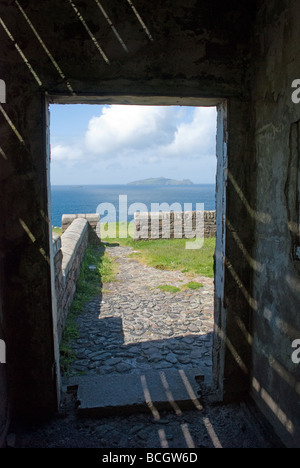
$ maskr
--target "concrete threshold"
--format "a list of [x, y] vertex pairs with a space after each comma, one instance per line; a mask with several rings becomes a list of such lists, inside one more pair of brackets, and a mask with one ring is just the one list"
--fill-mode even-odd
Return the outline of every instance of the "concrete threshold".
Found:
[[78, 409], [78, 416], [85, 417], [101, 417], [113, 415], [120, 415], [144, 412], [151, 412], [155, 419], [159, 420], [159, 411], [169, 410], [179, 414], [183, 410], [197, 409], [202, 410], [203, 408], [199, 398], [200, 384], [204, 379], [202, 369], [181, 369], [183, 370], [173, 369], [126, 374], [119, 374], [76, 376], [69, 379], [69, 388], [77, 388]]

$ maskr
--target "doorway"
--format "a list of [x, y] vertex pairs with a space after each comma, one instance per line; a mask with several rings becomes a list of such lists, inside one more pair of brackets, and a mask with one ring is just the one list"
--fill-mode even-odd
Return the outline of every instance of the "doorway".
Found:
[[[217, 135], [217, 141], [218, 169], [219, 177], [218, 190], [216, 198], [216, 206], [223, 214], [225, 207], [225, 191], [224, 193], [225, 184], [221, 182], [224, 181], [225, 174], [224, 169], [224, 162], [226, 162], [226, 146], [224, 143], [224, 113], [226, 112], [226, 108], [225, 104], [221, 104], [223, 105], [219, 105], [218, 112], [218, 130], [221, 122], [223, 122], [221, 135], [219, 129]], [[218, 254], [225, 246], [225, 242], [224, 235], [218, 237], [218, 233], [222, 228], [224, 221], [224, 216], [220, 215], [217, 218], [217, 247], [215, 259], [215, 272], [217, 272], [216, 280], [218, 289], [219, 292], [215, 292], [215, 297], [222, 295], [222, 289], [224, 285], [222, 281], [222, 273], [220, 273], [220, 266], [222, 269], [223, 265], [220, 254]], [[222, 175], [220, 178], [220, 172]], [[170, 355], [168, 359], [171, 359]], [[58, 153], [59, 156], [59, 150]]]

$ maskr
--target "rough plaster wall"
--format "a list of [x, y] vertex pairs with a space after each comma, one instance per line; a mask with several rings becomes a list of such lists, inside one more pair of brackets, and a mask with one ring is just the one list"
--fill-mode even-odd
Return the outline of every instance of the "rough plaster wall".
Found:
[[272, 423], [288, 446], [300, 446], [300, 404], [299, 391], [300, 365], [294, 364], [291, 358], [292, 350], [291, 345], [293, 340], [300, 337], [300, 274], [299, 263], [293, 259], [291, 243], [294, 237], [289, 224], [288, 193], [294, 191], [295, 200], [296, 184], [290, 188], [286, 182], [295, 178], [291, 177], [289, 165], [291, 160], [290, 129], [292, 124], [300, 119], [300, 104], [294, 104], [291, 99], [293, 80], [300, 78], [300, 46], [299, 42], [300, 26], [300, 13], [298, 0], [263, 2], [258, 17], [256, 28], [256, 46], [255, 65], [257, 69], [257, 77], [254, 84], [253, 93], [255, 101], [256, 129], [257, 193], [256, 210], [254, 214], [256, 222], [254, 293], [255, 305], [254, 316], [252, 385], [254, 398]]
[[[6, 364], [0, 364], [0, 449], [5, 443], [5, 439], [8, 422], [9, 407], [8, 402], [7, 382], [6, 373]], [[0, 339], [5, 341], [4, 328], [4, 319], [2, 307], [1, 290], [0, 291]], [[2, 285], [2, 280], [0, 286]]]
[[3, 227], [0, 236], [1, 260], [3, 264], [3, 304], [5, 330], [8, 358], [7, 369], [13, 404], [16, 413], [31, 413], [33, 395], [40, 415], [46, 414], [52, 405], [52, 411], [56, 404], [53, 397], [54, 375], [54, 365], [52, 325], [52, 317], [48, 307], [51, 302], [49, 248], [49, 226], [47, 220], [46, 186], [43, 174], [46, 174], [43, 144], [43, 104], [40, 96], [31, 96], [25, 91], [26, 85], [25, 81], [24, 95], [18, 93], [9, 105], [5, 105], [5, 110], [11, 117], [23, 140], [22, 142], [1, 118], [1, 147], [5, 153], [7, 159], [2, 158], [0, 174], [2, 195], [0, 205], [0, 210]]
[[230, 400], [248, 391], [251, 372], [251, 344], [249, 340], [252, 327], [252, 278], [251, 257], [254, 225], [252, 215], [255, 200], [253, 196], [255, 185], [255, 164], [253, 156], [253, 147], [252, 122], [250, 110], [250, 102], [238, 100], [232, 98], [228, 105], [226, 118], [220, 121], [224, 128], [220, 130], [220, 139], [223, 135], [224, 143], [218, 142], [219, 149], [217, 179], [217, 231], [219, 235], [216, 247], [216, 262], [215, 283], [216, 287], [215, 306], [215, 330], [213, 356], [214, 370], [217, 380], [219, 389], [224, 399]]
[[[72, 96], [72, 92], [89, 96], [112, 93], [125, 94], [129, 91], [134, 94], [154, 93], [173, 96], [190, 95], [226, 97], [240, 92], [244, 85], [244, 76], [248, 58], [247, 44], [250, 33], [249, 22], [256, 4], [234, 0], [225, 3], [220, 0], [198, 2], [194, 0], [158, 0], [155, 4], [141, 0], [135, 5], [147, 27], [148, 33], [144, 30], [127, 2], [103, 0], [102, 4], [126, 46], [125, 51], [97, 6], [96, 2], [48, 0], [37, 4], [33, 1], [21, 0], [19, 4], [22, 10], [12, 1], [2, 2], [9, 6], [2, 7], [5, 24], [13, 35], [41, 82], [40, 88], [52, 93], [61, 93]], [[0, 34], [5, 51], [1, 58], [6, 64], [1, 69], [5, 80], [17, 73], [28, 75], [35, 90], [39, 90], [36, 78], [30, 73], [4, 30], [0, 28]], [[83, 18], [88, 31], [79, 18], [78, 14]], [[89, 34], [94, 34], [97, 43], [92, 40]], [[33, 24], [34, 31], [28, 23], [28, 19]], [[20, 94], [25, 89], [19, 88]]]
[[[98, 95], [98, 102], [139, 102], [172, 104], [185, 102], [195, 104], [194, 98], [217, 98], [207, 102], [214, 104], [221, 98], [230, 98], [229, 115], [230, 138], [229, 151], [230, 168], [235, 182], [227, 185], [227, 203], [233, 236], [228, 235], [228, 254], [230, 261], [224, 275], [229, 294], [219, 307], [228, 315], [228, 333], [232, 324], [232, 335], [226, 345], [226, 353], [229, 357], [225, 385], [232, 394], [245, 388], [246, 382], [239, 376], [244, 373], [240, 360], [248, 365], [248, 346], [243, 334], [248, 328], [248, 306], [244, 296], [251, 282], [251, 275], [246, 261], [240, 261], [241, 254], [237, 253], [236, 239], [240, 238], [246, 249], [251, 250], [251, 220], [235, 190], [237, 186], [248, 196], [252, 182], [248, 175], [249, 166], [249, 108], [247, 79], [249, 54], [248, 45], [255, 2], [233, 0], [226, 2], [222, 0], [186, 0], [149, 2], [145, 0], [136, 1], [136, 6], [148, 29], [143, 28], [127, 2], [102, 0], [103, 5], [127, 47], [126, 52], [94, 1], [48, 0], [38, 3], [32, 0], [7, 1], [0, 3], [0, 13], [3, 22], [0, 27], [1, 54], [0, 59], [1, 78], [7, 83], [7, 102], [0, 114], [0, 179], [1, 187], [0, 212], [3, 227], [0, 234], [0, 247], [5, 279], [3, 299], [7, 344], [11, 357], [9, 376], [11, 384], [14, 410], [17, 415], [35, 416], [54, 410], [56, 405], [55, 368], [52, 332], [51, 297], [51, 279], [49, 263], [50, 240], [48, 218], [45, 136], [45, 92], [70, 102], [88, 101]], [[243, 310], [244, 318], [237, 320], [234, 312]], [[242, 214], [245, 219], [242, 227], [238, 221]], [[237, 275], [244, 288], [237, 287]], [[237, 374], [240, 381], [237, 386], [234, 381]], [[78, 13], [88, 27], [88, 33]], [[88, 34], [95, 35], [97, 43]]]

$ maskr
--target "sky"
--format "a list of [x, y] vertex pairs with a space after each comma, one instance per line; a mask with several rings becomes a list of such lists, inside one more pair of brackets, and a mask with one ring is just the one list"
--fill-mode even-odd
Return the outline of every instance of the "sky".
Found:
[[100, 185], [123, 184], [152, 177], [165, 177], [179, 180], [189, 179], [196, 184], [215, 183], [216, 165], [216, 108], [169, 106], [93, 105], [57, 105], [50, 105], [51, 174], [51, 185]]

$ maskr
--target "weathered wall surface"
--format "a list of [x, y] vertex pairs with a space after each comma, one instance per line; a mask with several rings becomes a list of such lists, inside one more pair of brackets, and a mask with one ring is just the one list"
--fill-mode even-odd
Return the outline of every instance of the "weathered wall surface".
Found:
[[295, 127], [300, 118], [300, 104], [293, 104], [291, 97], [293, 90], [290, 86], [294, 80], [300, 78], [299, 62], [300, 58], [300, 17], [299, 2], [295, 0], [276, 2], [262, 1], [256, 24], [256, 48], [254, 57], [256, 73], [253, 89], [254, 111], [256, 122], [256, 131], [255, 135], [257, 175], [256, 198], [256, 208], [253, 214], [255, 221], [255, 246], [251, 263], [254, 274], [253, 312], [253, 350], [252, 391], [254, 398], [288, 446], [300, 446], [300, 365], [292, 362], [291, 355], [294, 350], [291, 346], [293, 341], [300, 338], [300, 262], [295, 257], [295, 249], [299, 232], [299, 174], [300, 149], [299, 131]]
[[216, 237], [216, 211], [193, 212], [186, 211], [184, 212], [151, 212], [147, 213], [143, 212], [136, 212], [134, 215], [134, 236], [135, 240], [148, 239], [176, 238], [191, 239], [196, 237], [201, 238]]
[[54, 261], [55, 269], [55, 284], [57, 303], [57, 324], [59, 341], [61, 340], [66, 321], [76, 290], [76, 283], [80, 273], [80, 266], [88, 244], [88, 236], [89, 232], [87, 219], [82, 218], [78, 218], [74, 220], [61, 237], [54, 237], [55, 251]]
[[2, 303], [4, 320], [3, 325], [6, 340], [8, 361], [6, 366], [9, 392], [13, 416], [30, 417], [35, 406], [35, 417], [46, 417], [57, 409], [56, 372], [56, 364], [53, 341], [53, 324], [51, 302], [50, 235], [47, 200], [47, 182], [45, 140], [45, 123], [43, 102], [41, 96], [36, 94], [27, 94], [26, 87], [28, 83], [25, 76], [24, 88], [21, 82], [13, 84], [15, 74], [11, 71], [11, 83], [13, 88], [9, 105], [3, 105], [3, 110], [17, 126], [20, 133], [15, 133], [2, 112], [0, 118], [0, 144], [5, 156], [1, 155], [0, 168], [0, 180], [2, 196], [0, 203], [0, 212], [3, 223], [0, 234], [0, 248], [3, 273]]
[[[6, 363], [0, 363], [0, 449], [5, 445], [6, 432], [8, 427], [9, 419], [9, 407], [7, 386], [6, 369]], [[3, 325], [4, 318], [3, 314], [1, 296], [0, 292], [0, 340], [3, 340], [5, 344], [4, 327], [4, 323]], [[0, 286], [1, 288], [2, 281], [0, 281]], [[1, 277], [1, 271], [0, 273], [0, 279]]]

